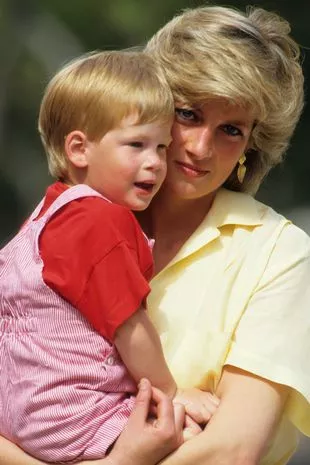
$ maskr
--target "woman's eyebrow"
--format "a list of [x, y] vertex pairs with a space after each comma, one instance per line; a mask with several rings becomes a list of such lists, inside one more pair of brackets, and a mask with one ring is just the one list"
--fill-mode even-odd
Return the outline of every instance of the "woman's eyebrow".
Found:
[[238, 120], [232, 119], [227, 119], [226, 122], [226, 124], [230, 124], [238, 126], [246, 127], [247, 128], [251, 128], [252, 126], [251, 122], [243, 121], [245, 120], [236, 119]]

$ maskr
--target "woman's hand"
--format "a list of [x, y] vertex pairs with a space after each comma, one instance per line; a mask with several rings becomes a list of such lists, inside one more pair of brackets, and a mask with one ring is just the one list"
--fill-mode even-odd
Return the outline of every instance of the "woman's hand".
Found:
[[[153, 388], [148, 380], [142, 379], [139, 385], [139, 391], [137, 395], [135, 407], [124, 430], [114, 446], [111, 453], [106, 460], [105, 464], [118, 465], [155, 465], [162, 459], [181, 445], [183, 441], [183, 427], [185, 419], [185, 411], [182, 405], [177, 403], [173, 404], [171, 400], [164, 394], [159, 389]], [[151, 401], [155, 403], [156, 411], [156, 416], [155, 420], [149, 421], [148, 416]]]

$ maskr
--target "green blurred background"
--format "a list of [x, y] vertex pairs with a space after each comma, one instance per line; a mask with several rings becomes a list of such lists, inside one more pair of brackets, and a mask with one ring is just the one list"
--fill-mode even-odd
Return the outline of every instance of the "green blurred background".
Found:
[[[182, 9], [201, 5], [202, 1], [186, 0], [0, 0], [0, 157], [0, 244], [4, 244], [16, 231], [21, 223], [43, 195], [46, 187], [50, 181], [45, 158], [36, 129], [38, 110], [43, 91], [47, 82], [57, 69], [70, 59], [88, 50], [121, 48], [144, 43], [156, 30]], [[310, 108], [306, 105], [301, 121], [296, 131], [284, 165], [274, 170], [261, 188], [257, 197], [289, 217], [310, 234], [310, 193], [308, 182], [310, 171], [310, 158], [308, 147], [308, 140], [310, 129]], [[279, 13], [290, 21], [294, 37], [302, 47], [306, 85], [306, 100], [308, 100], [310, 76], [310, 0], [297, 0], [251, 1], [233, 0], [217, 4], [237, 6], [243, 9], [248, 5], [261, 6]], [[310, 465], [310, 444], [305, 440], [298, 456], [290, 464]]]

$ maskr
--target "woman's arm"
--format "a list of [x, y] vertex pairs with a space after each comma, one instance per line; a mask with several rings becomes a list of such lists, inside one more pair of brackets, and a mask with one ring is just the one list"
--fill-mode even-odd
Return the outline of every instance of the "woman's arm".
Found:
[[[150, 383], [146, 380], [142, 380], [140, 384], [134, 409], [124, 430], [114, 446], [110, 454], [106, 458], [98, 460], [79, 462], [84, 465], [154, 465], [176, 448], [183, 442], [182, 436], [184, 420], [184, 408], [179, 404], [173, 405], [170, 399], [160, 391], [151, 387]], [[0, 465], [44, 465], [44, 463], [28, 455], [15, 445], [4, 438], [0, 436]], [[147, 420], [151, 399], [157, 407], [157, 417], [156, 422], [150, 423]]]
[[26, 454], [19, 448], [14, 444], [10, 442], [6, 439], [0, 435], [0, 464], [3, 465], [40, 465], [43, 463], [36, 459]]
[[203, 432], [184, 444], [167, 458], [160, 462], [163, 465], [216, 465], [258, 465], [274, 433], [282, 414], [288, 394], [289, 388], [275, 383], [270, 382], [239, 369], [227, 365], [223, 371], [223, 375], [218, 387], [217, 394], [220, 399], [220, 405]]

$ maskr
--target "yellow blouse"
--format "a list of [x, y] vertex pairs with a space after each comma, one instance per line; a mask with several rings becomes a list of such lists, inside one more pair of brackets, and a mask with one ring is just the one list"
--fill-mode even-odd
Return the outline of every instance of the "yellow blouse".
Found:
[[195, 386], [211, 390], [215, 388], [225, 364], [230, 364], [272, 381], [292, 387], [286, 410], [275, 438], [261, 465], [284, 465], [297, 447], [299, 430], [310, 437], [310, 239], [305, 233], [268, 207], [247, 195], [222, 189], [218, 193], [211, 209], [203, 222], [170, 263], [152, 281], [152, 291], [148, 301], [149, 314], [161, 337], [166, 358], [179, 387]]

